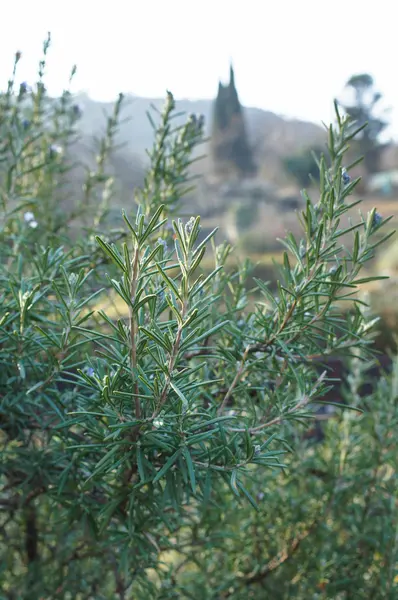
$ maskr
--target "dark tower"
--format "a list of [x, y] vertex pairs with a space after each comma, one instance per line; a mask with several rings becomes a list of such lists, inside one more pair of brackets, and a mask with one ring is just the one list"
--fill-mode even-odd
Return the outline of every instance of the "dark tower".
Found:
[[255, 175], [256, 171], [251, 150], [248, 139], [244, 119], [244, 112], [236, 89], [234, 69], [231, 63], [230, 68], [230, 79], [228, 85], [224, 85], [219, 81], [218, 93], [214, 103], [213, 124], [211, 143], [212, 155], [215, 173], [220, 176], [237, 175], [241, 177], [247, 177]]

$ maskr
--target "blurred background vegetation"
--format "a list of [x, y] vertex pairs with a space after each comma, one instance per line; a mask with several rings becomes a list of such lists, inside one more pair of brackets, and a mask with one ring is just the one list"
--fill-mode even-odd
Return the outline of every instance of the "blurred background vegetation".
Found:
[[[237, 78], [231, 63], [229, 83], [224, 84], [220, 81], [213, 100], [177, 100], [177, 110], [183, 114], [203, 114], [207, 141], [198, 151], [198, 160], [191, 168], [194, 188], [184, 197], [183, 210], [184, 215], [201, 214], [203, 221], [203, 238], [215, 227], [220, 227], [216, 238], [219, 242], [226, 239], [236, 246], [238, 256], [251, 258], [256, 264], [254, 275], [272, 281], [278, 278], [278, 262], [282, 254], [282, 247], [278, 240], [288, 231], [299, 232], [297, 214], [304, 206], [303, 187], [313, 199], [318, 189], [319, 173], [316, 161], [326, 147], [326, 130], [321, 125], [282, 117], [265, 110], [243, 107], [239, 99]], [[362, 198], [361, 210], [364, 214], [374, 206], [384, 216], [395, 215], [389, 224], [390, 231], [395, 228], [395, 217], [398, 211], [398, 144], [393, 140], [386, 142], [383, 133], [390, 124], [388, 116], [380, 116], [379, 106], [383, 97], [372, 77], [366, 72], [349, 77], [338, 101], [342, 110], [367, 127], [350, 148], [348, 161], [361, 154], [365, 159], [350, 172], [351, 179], [361, 175], [362, 180], [354, 200]], [[161, 111], [161, 99], [130, 97], [124, 99], [121, 125], [116, 135], [117, 148], [111, 155], [111, 171], [116, 183], [107, 219], [112, 225], [118, 222], [120, 210], [130, 202], [135, 189], [141, 187], [148, 160], [146, 149], [150, 146], [153, 128], [147, 115], [150, 110]], [[394, 241], [378, 252], [371, 268], [381, 274], [390, 276], [389, 284], [363, 286], [363, 291], [375, 311], [382, 315], [380, 348], [392, 347], [397, 322], [396, 281], [398, 270], [398, 245]], [[81, 112], [79, 124], [81, 136], [69, 150], [77, 165], [85, 164], [94, 169], [97, 140], [102, 132], [104, 116], [111, 117], [115, 105], [93, 101], [85, 93], [74, 98]], [[74, 177], [77, 194], [83, 183], [84, 170], [76, 166]], [[349, 218], [355, 223], [359, 217], [355, 208]], [[69, 199], [73, 204], [74, 193], [69, 193]]]
[[[181, 89], [186, 76], [188, 86], [203, 84], [205, 90], [213, 89], [213, 98], [176, 99], [177, 111], [176, 124], [184, 122], [185, 114], [202, 115], [207, 140], [197, 151], [197, 160], [191, 167], [193, 188], [184, 195], [183, 215], [201, 214], [204, 237], [215, 227], [219, 227], [216, 241], [228, 240], [235, 246], [238, 258], [248, 257], [256, 263], [254, 274], [272, 282], [276, 282], [282, 247], [278, 240], [289, 231], [297, 234], [299, 230], [297, 215], [305, 204], [301, 189], [306, 188], [311, 198], [316, 198], [319, 177], [316, 160], [326, 148], [326, 130], [316, 118], [310, 121], [289, 117], [267, 109], [244, 105], [240, 97], [247, 97], [247, 89], [262, 77], [254, 67], [258, 60], [259, 40], [252, 39], [253, 50], [245, 47], [245, 59], [236, 51], [229, 65], [227, 57], [220, 70], [230, 68], [226, 80], [216, 78], [217, 66], [209, 73], [209, 59], [202, 52], [203, 74], [193, 62], [188, 71], [181, 67]], [[105, 18], [98, 12], [98, 25], [93, 29], [92, 55], [85, 49], [83, 57], [93, 69], [84, 91], [72, 92], [79, 135], [65, 149], [68, 172], [64, 187], [59, 189], [59, 204], [65, 214], [73, 212], [89, 174], [96, 171], [107, 124], [114, 114], [114, 101], [93, 100], [99, 89], [108, 89], [106, 77], [123, 73], [126, 87], [112, 149], [107, 158], [106, 176], [113, 178], [111, 199], [108, 204], [106, 218], [100, 218], [104, 229], [119, 226], [120, 209], [132, 206], [135, 191], [142, 186], [149, 159], [147, 152], [153, 142], [153, 125], [148, 118], [149, 110], [159, 118], [164, 96], [146, 97], [133, 94], [135, 63], [129, 76], [129, 44], [139, 43], [118, 38], [117, 29], [107, 32], [119, 50], [118, 63], [110, 70], [105, 63], [101, 65], [100, 30]], [[353, 199], [362, 198], [361, 210], [365, 213], [375, 206], [382, 216], [395, 215], [387, 227], [395, 229], [398, 209], [398, 141], [392, 136], [397, 127], [377, 77], [363, 70], [349, 74], [344, 64], [339, 86], [328, 82], [328, 89], [334, 90], [341, 109], [362, 124], [369, 124], [351, 145], [347, 161], [363, 155], [364, 161], [351, 170], [348, 176], [362, 178]], [[328, 81], [333, 55], [332, 48], [325, 49], [326, 62], [317, 75], [319, 82], [308, 76], [306, 63], [300, 64], [309, 42], [302, 40], [302, 47], [297, 47], [297, 59], [289, 63], [284, 55], [280, 55], [281, 64], [290, 64], [290, 71], [282, 73], [279, 81], [270, 82], [267, 73], [276, 70], [272, 60], [265, 71], [264, 85], [259, 104], [266, 105], [268, 90], [281, 86], [280, 102], [286, 107], [283, 90], [291, 88], [291, 114], [308, 99], [308, 104], [316, 106], [316, 88]], [[391, 335], [396, 332], [396, 282], [398, 267], [398, 245], [394, 241], [377, 252], [371, 268], [391, 278], [388, 284], [363, 288], [374, 309], [383, 316], [381, 347], [391, 345]], [[208, 48], [221, 48], [217, 60], [231, 48], [240, 48], [235, 28], [238, 17], [233, 6], [224, 15], [220, 3], [214, 10], [214, 23], [209, 24]], [[354, 49], [347, 56], [347, 63], [361, 65], [379, 55], [382, 74], [384, 46], [376, 43], [382, 33], [365, 27], [350, 34]], [[56, 18], [43, 0], [37, 4], [37, 10], [42, 6], [43, 21], [36, 19], [38, 13], [30, 5], [25, 8], [32, 17], [32, 28], [15, 30], [15, 37], [21, 38], [22, 56], [28, 62], [33, 60], [22, 51], [33, 39], [40, 50], [38, 30]], [[149, 88], [155, 89], [162, 77], [161, 66], [179, 42], [171, 37], [162, 57], [158, 55], [157, 69], [150, 68], [158, 47], [157, 43], [139, 59]], [[90, 13], [86, 5], [77, 24], [69, 14], [58, 25], [60, 35], [70, 39], [76, 33], [78, 44]], [[160, 25], [143, 20], [143, 7], [137, 9], [135, 34], [140, 40], [144, 32], [155, 26], [160, 41], [166, 35]], [[61, 62], [60, 48], [55, 48], [56, 63], [46, 65], [46, 81], [56, 80]], [[373, 53], [366, 51], [366, 58], [356, 57], [360, 41], [373, 38], [376, 45]], [[199, 51], [193, 40], [180, 57], [184, 65], [196, 59]], [[304, 2], [299, 24], [304, 27], [305, 18], [317, 25], [319, 16], [305, 9], [309, 2]], [[287, 27], [281, 29], [282, 39], [300, 40], [299, 28]], [[81, 215], [70, 221], [69, 234], [83, 225]], [[4, 27], [1, 47], [9, 45], [14, 25], [9, 31]], [[240, 66], [253, 54], [253, 76]], [[49, 89], [48, 95], [56, 107], [62, 99]], [[124, 27], [113, 13], [108, 20], [124, 31]], [[203, 13], [195, 17], [197, 25], [206, 20], [206, 5]], [[111, 78], [107, 95], [111, 97], [116, 82]], [[253, 2], [253, 14], [260, 16], [259, 3]], [[362, 22], [370, 26], [370, 15], [361, 15]], [[64, 56], [71, 54], [74, 46], [68, 42]], [[20, 76], [22, 94], [26, 75], [23, 70]], [[315, 86], [308, 92], [297, 81]], [[350, 217], [353, 221], [360, 219], [355, 208]], [[274, 33], [263, 42], [269, 49]], [[118, 50], [109, 46], [109, 60]], [[244, 12], [239, 17], [246, 24], [248, 15]], [[179, 35], [185, 41], [188, 33], [182, 30]], [[297, 78], [293, 71], [300, 62]], [[257, 31], [257, 24], [251, 22], [252, 30]], [[335, 98], [330, 93], [330, 107]], [[190, 33], [196, 41], [198, 33]], [[354, 9], [349, 6], [346, 16]]]

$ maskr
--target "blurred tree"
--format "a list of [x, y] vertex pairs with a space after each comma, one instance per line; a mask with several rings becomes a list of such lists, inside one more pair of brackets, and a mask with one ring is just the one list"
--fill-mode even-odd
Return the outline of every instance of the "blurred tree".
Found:
[[242, 108], [235, 85], [234, 71], [231, 64], [230, 71], [230, 81], [226, 87], [219, 81], [218, 93], [214, 105], [214, 112], [211, 142], [211, 151], [215, 173], [224, 176], [232, 173], [241, 176], [247, 176], [254, 175], [256, 171], [252, 150], [249, 143]]
[[381, 160], [383, 151], [387, 144], [381, 142], [380, 137], [383, 132], [390, 123], [377, 113], [378, 106], [382, 98], [382, 94], [375, 90], [374, 81], [371, 75], [365, 73], [353, 75], [347, 82], [345, 88], [355, 96], [351, 103], [340, 101], [339, 104], [348, 115], [356, 122], [353, 127], [369, 124], [358, 134], [357, 141], [359, 150], [364, 157], [364, 164], [367, 175], [380, 171], [381, 166]]
[[313, 156], [313, 152], [317, 156], [321, 155], [322, 149], [318, 147], [312, 149], [308, 149], [300, 154], [289, 156], [283, 159], [283, 165], [286, 172], [295, 178], [300, 187], [306, 187], [310, 182], [310, 177], [316, 181], [319, 181], [319, 168]]

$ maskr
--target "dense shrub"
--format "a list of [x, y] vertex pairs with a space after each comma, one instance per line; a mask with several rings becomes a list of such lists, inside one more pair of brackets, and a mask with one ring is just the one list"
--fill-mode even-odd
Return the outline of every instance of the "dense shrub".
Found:
[[[16, 91], [12, 80], [0, 99], [1, 172], [0, 291], [1, 554], [2, 593], [5, 598], [265, 598], [370, 598], [392, 598], [396, 590], [396, 497], [395, 474], [396, 381], [382, 381], [374, 396], [362, 403], [357, 392], [361, 374], [353, 370], [346, 412], [327, 426], [325, 444], [316, 448], [303, 441], [304, 425], [313, 418], [331, 384], [326, 371], [319, 375], [316, 359], [336, 353], [351, 356], [356, 368], [370, 356], [373, 319], [354, 294], [361, 282], [360, 269], [373, 255], [372, 235], [385, 223], [374, 211], [353, 228], [353, 253], [340, 246], [340, 217], [350, 209], [349, 196], [357, 182], [348, 182], [342, 159], [348, 140], [346, 120], [337, 113], [337, 128], [330, 128], [330, 168], [320, 159], [320, 194], [315, 203], [309, 198], [302, 214], [303, 242], [289, 234], [277, 294], [272, 294], [264, 281], [256, 279], [256, 292], [247, 288], [250, 263], [235, 272], [224, 268], [232, 251], [228, 245], [212, 245], [212, 233], [199, 243], [200, 219], [172, 220], [187, 189], [193, 148], [202, 140], [202, 121], [192, 115], [182, 127], [173, 128], [175, 101], [169, 92], [163, 113], [153, 116], [155, 141], [144, 186], [124, 212], [119, 230], [106, 230], [106, 209], [113, 185], [106, 172], [122, 98], [117, 104], [100, 149], [97, 173], [91, 173], [71, 219], [83, 215], [70, 238], [67, 215], [59, 211], [58, 202], [67, 169], [62, 148], [77, 132], [72, 97], [66, 92], [58, 102], [49, 100], [42, 79], [34, 87]], [[99, 306], [114, 291], [126, 305], [128, 318], [114, 321]], [[213, 255], [214, 269], [205, 276], [200, 266], [206, 252]], [[343, 314], [339, 307], [346, 300], [355, 310]]]

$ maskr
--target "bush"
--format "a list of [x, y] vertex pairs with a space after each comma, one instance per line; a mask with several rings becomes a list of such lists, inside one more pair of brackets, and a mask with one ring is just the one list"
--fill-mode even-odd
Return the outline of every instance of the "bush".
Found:
[[[187, 593], [181, 597], [256, 599], [324, 598], [343, 599], [395, 598], [398, 591], [396, 531], [397, 508], [396, 473], [397, 446], [394, 433], [398, 424], [398, 364], [396, 360], [392, 377], [380, 379], [374, 392], [365, 399], [359, 399], [358, 388], [366, 378], [361, 361], [352, 359], [347, 399], [355, 410], [347, 410], [324, 421], [324, 438], [322, 443], [315, 445], [299, 437], [296, 424], [286, 425], [281, 435], [293, 442], [295, 452], [284, 458], [286, 469], [283, 476], [276, 471], [253, 475], [249, 489], [260, 507], [256, 513], [246, 504], [241, 504], [238, 509], [232, 509], [226, 488], [216, 496], [217, 506], [208, 507], [198, 528], [182, 539], [189, 549], [190, 564], [178, 572], [177, 581]], [[185, 555], [180, 554], [179, 564], [186, 560]], [[230, 507], [220, 514], [219, 506]]]
[[[371, 354], [369, 333], [374, 323], [353, 294], [361, 282], [360, 269], [373, 255], [372, 236], [385, 222], [373, 211], [352, 229], [355, 240], [351, 256], [339, 245], [341, 216], [350, 209], [348, 198], [356, 183], [342, 184], [347, 122], [337, 113], [338, 126], [330, 134], [330, 170], [321, 158], [321, 195], [316, 205], [309, 200], [302, 214], [303, 242], [289, 234], [276, 297], [262, 280], [255, 280], [261, 299], [253, 305], [253, 291], [246, 289], [251, 265], [237, 271], [225, 269], [232, 251], [228, 245], [212, 246], [212, 233], [199, 244], [200, 218], [172, 219], [187, 188], [193, 148], [202, 140], [202, 120], [191, 116], [183, 127], [172, 128], [176, 103], [169, 92], [163, 113], [154, 120], [155, 140], [143, 189], [136, 195], [137, 208], [127, 207], [119, 230], [106, 230], [106, 209], [112, 187], [106, 169], [122, 100], [117, 104], [100, 151], [97, 173], [89, 173], [83, 196], [70, 219], [83, 214], [85, 222], [69, 237], [68, 217], [57, 212], [61, 182], [67, 173], [66, 158], [51, 145], [67, 143], [75, 132], [68, 93], [58, 102], [48, 100], [43, 81], [15, 94], [12, 80], [0, 98], [1, 168], [0, 370], [2, 581], [6, 598], [262, 598], [269, 589], [275, 598], [308, 598], [308, 594], [363, 594], [355, 597], [393, 597], [395, 582], [395, 495], [393, 468], [396, 389], [382, 382], [377, 398], [379, 413], [368, 403], [366, 415], [358, 417], [359, 403], [354, 382], [350, 395], [351, 411], [329, 426], [327, 444], [317, 452], [302, 443], [303, 425], [313, 417], [330, 385], [326, 371], [320, 375], [314, 359], [338, 352], [365, 359]], [[128, 319], [113, 320], [97, 305], [113, 291], [127, 305]], [[214, 269], [204, 276], [201, 265], [205, 252], [213, 252]], [[354, 312], [344, 316], [338, 308], [342, 300], [353, 302]]]

